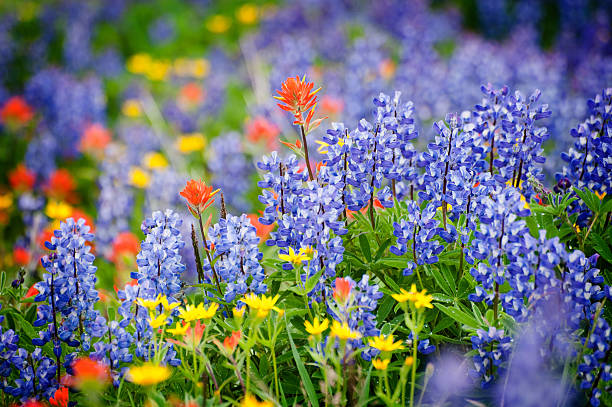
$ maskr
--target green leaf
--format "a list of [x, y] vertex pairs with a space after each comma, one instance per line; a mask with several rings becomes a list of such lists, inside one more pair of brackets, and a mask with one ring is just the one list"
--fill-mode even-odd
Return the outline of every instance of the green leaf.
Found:
[[381, 258], [385, 251], [391, 244], [393, 240], [393, 238], [388, 238], [381, 244], [375, 255], [374, 260], [377, 261]]
[[370, 263], [372, 259], [371, 255], [371, 251], [368, 239], [366, 235], [362, 233], [359, 237], [359, 241], [362, 252], [367, 262]]
[[368, 405], [369, 393], [370, 385], [370, 381], [372, 369], [372, 365], [370, 365], [370, 367], [364, 383], [362, 391], [359, 398], [358, 404], [359, 406], [363, 406]]
[[601, 208], [600, 212], [602, 213], [600, 214], [605, 214], [609, 212], [612, 212], [612, 195], [606, 195], [604, 198]]
[[312, 291], [319, 280], [323, 272], [324, 272], [325, 268], [321, 268], [316, 274], [312, 276], [307, 280], [305, 288], [305, 292], [306, 294], [311, 292]]
[[408, 261], [408, 260], [404, 258], [400, 258], [394, 257], [392, 258], [387, 258], [379, 260], [376, 264], [380, 264], [391, 267], [396, 268], [402, 269], [406, 268]]
[[303, 383], [307, 393], [310, 402], [313, 406], [318, 407], [318, 403], [317, 394], [314, 387], [309, 375], [300, 357], [292, 338], [288, 322], [285, 315], [285, 326], [287, 326], [287, 334], [290, 344], [292, 353], [301, 379]]
[[593, 246], [597, 251], [608, 263], [612, 263], [612, 250], [609, 245], [602, 236], [593, 232], [590, 236], [593, 241]]
[[377, 315], [377, 319], [380, 321], [384, 321], [390, 312], [395, 302], [391, 296], [386, 296], [383, 300], [379, 308]]
[[480, 327], [480, 325], [474, 317], [465, 312], [454, 307], [445, 306], [439, 303], [433, 304], [441, 311], [453, 319], [461, 324], [471, 328], [475, 329]]
[[448, 267], [440, 265], [440, 268], [426, 266], [426, 269], [430, 270], [437, 284], [445, 293], [451, 297], [455, 295], [455, 281]]
[[442, 331], [455, 323], [453, 319], [449, 317], [445, 317], [440, 321], [436, 323], [433, 329], [432, 333], [437, 333]]
[[447, 295], [439, 293], [433, 293], [432, 296], [434, 300], [446, 303], [451, 303], [451, 305], [454, 301], [455, 300], [451, 297]]
[[574, 187], [574, 190], [578, 196], [582, 199], [592, 212], [597, 213], [601, 210], [600, 209], [601, 201], [597, 195], [586, 188], [581, 190]]

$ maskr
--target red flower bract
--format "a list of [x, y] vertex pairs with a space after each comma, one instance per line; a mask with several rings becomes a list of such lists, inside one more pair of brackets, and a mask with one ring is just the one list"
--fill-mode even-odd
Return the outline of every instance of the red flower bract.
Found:
[[[314, 83], [305, 82], [305, 76], [301, 79], [297, 75], [295, 78], [291, 77], [281, 84], [281, 89], [276, 92], [280, 95], [274, 97], [282, 103], [276, 104], [282, 109], [291, 112], [294, 116], [294, 120], [293, 124], [304, 126], [306, 134], [311, 130], [311, 121], [314, 115], [317, 99], [316, 94], [322, 88], [319, 88], [313, 91]], [[324, 118], [316, 119], [312, 124], [312, 129], [316, 128]], [[302, 115], [307, 112], [306, 120]]]
[[16, 265], [22, 266], [26, 266], [30, 261], [30, 254], [28, 250], [22, 247], [15, 247], [13, 251], [13, 260]]
[[233, 331], [231, 335], [225, 338], [223, 344], [227, 351], [231, 352], [230, 353], [234, 351], [234, 350], [238, 344], [241, 337], [241, 331]]
[[44, 190], [48, 196], [57, 199], [63, 200], [68, 199], [72, 195], [75, 188], [75, 183], [73, 178], [69, 171], [65, 169], [58, 169], [51, 174], [44, 188]]
[[9, 181], [12, 188], [18, 191], [28, 191], [32, 189], [34, 185], [36, 177], [34, 172], [30, 170], [22, 163], [17, 166], [14, 170], [9, 173]]
[[188, 181], [184, 189], [180, 193], [187, 201], [191, 210], [200, 213], [210, 206], [214, 201], [214, 195], [220, 190], [213, 191], [212, 186], [207, 186], [203, 181], [199, 180], [197, 181], [192, 179]]
[[68, 405], [69, 397], [69, 393], [68, 388], [64, 387], [61, 387], [55, 392], [53, 397], [49, 399], [49, 403], [51, 406], [58, 407], [67, 407]]
[[75, 361], [72, 366], [74, 374], [74, 384], [78, 389], [86, 382], [106, 383], [110, 381], [110, 372], [108, 366], [104, 364], [86, 357], [80, 358]]
[[19, 124], [24, 124], [28, 122], [33, 116], [33, 111], [27, 103], [22, 97], [18, 96], [14, 96], [7, 100], [5, 104], [0, 109], [0, 122], [15, 122]]
[[333, 294], [334, 299], [339, 303], [344, 304], [348, 298], [350, 294], [351, 289], [351, 285], [350, 281], [344, 278], [336, 278], [335, 282], [335, 286]]

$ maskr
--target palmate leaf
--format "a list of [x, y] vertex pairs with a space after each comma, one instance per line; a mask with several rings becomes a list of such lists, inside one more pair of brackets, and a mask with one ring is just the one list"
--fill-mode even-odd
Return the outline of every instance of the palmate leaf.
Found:
[[437, 308], [445, 314], [461, 324], [466, 326], [472, 329], [480, 328], [480, 325], [474, 317], [463, 311], [455, 307], [445, 306], [439, 303], [434, 303], [435, 307]]

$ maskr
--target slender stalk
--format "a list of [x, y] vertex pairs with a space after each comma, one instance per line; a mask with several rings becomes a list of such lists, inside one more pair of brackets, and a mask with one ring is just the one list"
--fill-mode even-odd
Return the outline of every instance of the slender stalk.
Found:
[[416, 372], [417, 359], [418, 339], [417, 334], [413, 329], [413, 360], [411, 374], [411, 388], [410, 403], [410, 407], [414, 407], [414, 394], [415, 390]]
[[198, 208], [198, 217], [200, 230], [202, 235], [203, 241], [205, 248], [206, 255], [212, 270], [216, 285], [218, 290], [219, 296], [222, 296], [222, 291], [221, 291], [219, 279], [210, 255], [210, 250], [207, 242], [206, 233], [205, 235], [202, 219], [202, 215]]
[[309, 177], [311, 181], [315, 180], [314, 174], [312, 170], [309, 158], [309, 153], [307, 144], [307, 140], [305, 130], [303, 125], [300, 125], [301, 134], [305, 157], [306, 165], [309, 173]]

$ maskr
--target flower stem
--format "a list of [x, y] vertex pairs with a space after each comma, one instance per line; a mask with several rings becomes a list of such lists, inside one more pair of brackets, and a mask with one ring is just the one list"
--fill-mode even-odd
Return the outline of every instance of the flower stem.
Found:
[[311, 181], [315, 180], [314, 174], [312, 170], [309, 158], [309, 153], [307, 144], [307, 140], [305, 130], [303, 125], [300, 125], [301, 134], [304, 151], [305, 159], [307, 168], [309, 173], [309, 177]]
[[413, 358], [411, 376], [411, 390], [410, 403], [410, 407], [413, 407], [414, 403], [414, 396], [416, 376], [417, 355], [418, 341], [417, 334], [413, 329]]

